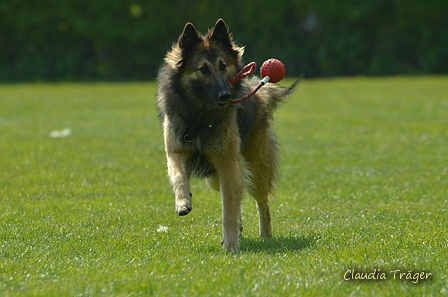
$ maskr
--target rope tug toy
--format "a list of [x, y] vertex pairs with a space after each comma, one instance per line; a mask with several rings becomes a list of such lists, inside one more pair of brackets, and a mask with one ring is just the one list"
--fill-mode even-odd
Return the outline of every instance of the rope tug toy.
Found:
[[[246, 95], [238, 99], [231, 99], [227, 101], [234, 104], [239, 103], [249, 98], [255, 94], [260, 88], [268, 82], [272, 83], [276, 83], [282, 80], [285, 75], [286, 71], [284, 64], [280, 60], [274, 59], [267, 59], [262, 65], [260, 69], [261, 76], [263, 77], [259, 84], [250, 92]], [[229, 84], [233, 84], [238, 81], [253, 73], [256, 68], [256, 62], [251, 62], [242, 68], [236, 75], [229, 79]]]

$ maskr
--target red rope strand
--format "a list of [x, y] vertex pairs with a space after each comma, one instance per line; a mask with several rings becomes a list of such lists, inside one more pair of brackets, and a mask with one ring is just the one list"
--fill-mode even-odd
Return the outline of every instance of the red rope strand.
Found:
[[[229, 83], [230, 85], [246, 77], [254, 72], [256, 68], [256, 63], [254, 62], [250, 62], [241, 69], [236, 75], [229, 79]], [[235, 104], [239, 103], [249, 98], [255, 94], [268, 80], [269, 82], [269, 76], [267, 80], [263, 79], [253, 90], [246, 95], [238, 99], [231, 99], [227, 101], [234, 104]]]
[[232, 84], [233, 84], [238, 81], [253, 73], [254, 72], [256, 68], [256, 64], [255, 62], [251, 62], [243, 67], [236, 75], [229, 79], [229, 83]]

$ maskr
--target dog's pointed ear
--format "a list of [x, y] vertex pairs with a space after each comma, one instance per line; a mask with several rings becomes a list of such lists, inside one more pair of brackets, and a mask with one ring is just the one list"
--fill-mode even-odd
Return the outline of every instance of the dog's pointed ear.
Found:
[[219, 19], [216, 23], [210, 36], [210, 40], [219, 42], [220, 43], [227, 49], [232, 50], [233, 46], [231, 36], [228, 31], [227, 27], [223, 19]]
[[182, 51], [182, 54], [185, 58], [190, 53], [191, 53], [195, 46], [204, 41], [202, 39], [199, 35], [196, 29], [192, 23], [188, 22], [185, 26], [181, 35], [179, 36], [178, 43]]

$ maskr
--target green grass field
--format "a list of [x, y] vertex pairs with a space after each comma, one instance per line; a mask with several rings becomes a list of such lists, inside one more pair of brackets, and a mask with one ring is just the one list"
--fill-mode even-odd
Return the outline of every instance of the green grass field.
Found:
[[[154, 102], [155, 83], [29, 84], [0, 85], [0, 296], [440, 296], [448, 294], [448, 76], [430, 77], [350, 78], [304, 80], [298, 90], [278, 112], [275, 127], [282, 147], [283, 161], [281, 177], [272, 203], [274, 238], [266, 241], [259, 240], [255, 203], [247, 197], [243, 204], [244, 233], [239, 253], [226, 253], [221, 250], [221, 198], [198, 179], [192, 183], [194, 210], [186, 217], [178, 217], [174, 210], [174, 199], [166, 174], [165, 155]], [[379, 279], [383, 272], [385, 280], [353, 280], [357, 273], [373, 273]], [[68, 137], [50, 137], [50, 131], [72, 129]], [[420, 272], [431, 273], [427, 280], [407, 279]]]

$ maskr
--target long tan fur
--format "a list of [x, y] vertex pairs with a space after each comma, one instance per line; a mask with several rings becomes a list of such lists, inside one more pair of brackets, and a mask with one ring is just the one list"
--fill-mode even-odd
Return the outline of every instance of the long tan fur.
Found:
[[239, 247], [238, 240], [242, 229], [241, 202], [245, 188], [256, 199], [259, 218], [260, 236], [264, 238], [272, 237], [272, 227], [269, 200], [278, 171], [278, 147], [271, 125], [274, 113], [279, 104], [292, 92], [297, 82], [290, 87], [281, 87], [277, 85], [269, 84], [258, 91], [253, 97], [237, 105], [226, 103], [231, 98], [238, 98], [248, 93], [259, 81], [245, 79], [230, 86], [227, 81], [243, 67], [242, 58], [243, 48], [236, 46], [223, 20], [219, 19], [207, 35], [201, 36], [191, 23], [187, 23], [179, 39], [165, 57], [165, 61], [159, 72], [157, 102], [163, 131], [168, 168], [168, 172], [176, 200], [176, 210], [179, 215], [187, 215], [192, 209], [192, 194], [190, 190], [190, 178], [195, 175], [206, 178], [209, 185], [222, 194], [222, 246], [225, 250], [236, 251]]

